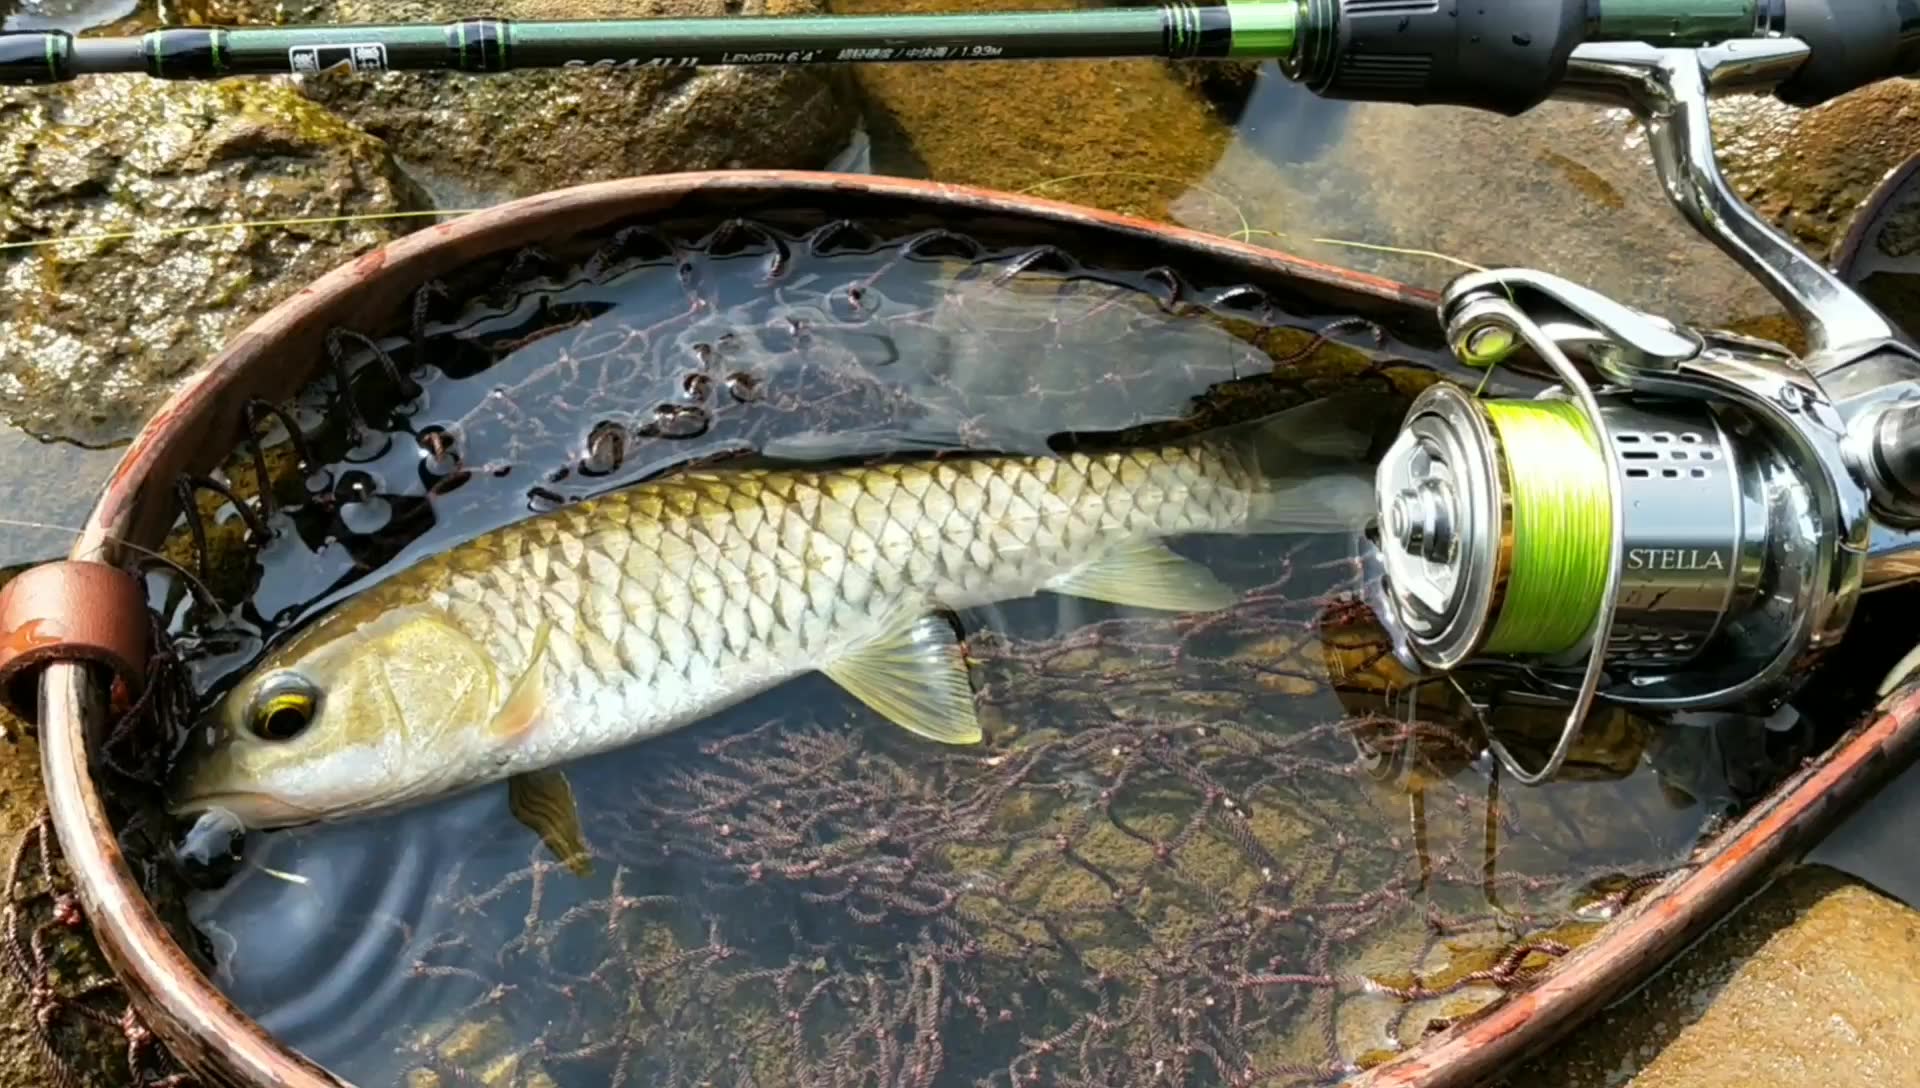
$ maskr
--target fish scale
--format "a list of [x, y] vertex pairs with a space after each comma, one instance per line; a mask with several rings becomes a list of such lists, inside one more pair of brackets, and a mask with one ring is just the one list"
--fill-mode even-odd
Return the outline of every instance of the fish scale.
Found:
[[[940, 743], [974, 743], [982, 737], [958, 635], [941, 614], [1050, 591], [1132, 607], [1188, 612], [1226, 608], [1235, 595], [1203, 567], [1168, 550], [1163, 539], [1187, 534], [1358, 529], [1373, 512], [1368, 429], [1320, 402], [1310, 418], [1292, 412], [1154, 448], [1027, 457], [958, 457], [845, 468], [702, 470], [652, 480], [492, 531], [391, 575], [296, 633], [221, 700], [215, 744], [184, 773], [175, 811], [218, 802], [257, 827], [331, 818], [509, 777], [515, 812], [554, 815], [571, 807], [547, 769], [693, 723], [794, 677], [819, 671], [883, 719]], [[312, 717], [294, 736], [261, 736], [261, 716], [291, 698]], [[541, 833], [560, 850], [573, 836], [549, 826]]]
[[1031, 594], [1055, 577], [1097, 557], [1105, 543], [1149, 535], [1228, 530], [1244, 521], [1250, 496], [1262, 489], [1256, 472], [1230, 445], [1212, 444], [1098, 455], [1028, 458], [976, 458], [831, 471], [753, 470], [684, 475], [651, 482], [484, 536], [423, 567], [444, 566], [446, 582], [433, 598], [509, 677], [526, 670], [542, 622], [551, 623], [542, 678], [549, 704], [539, 729], [516, 754], [516, 767], [667, 730], [825, 660], [907, 616]]

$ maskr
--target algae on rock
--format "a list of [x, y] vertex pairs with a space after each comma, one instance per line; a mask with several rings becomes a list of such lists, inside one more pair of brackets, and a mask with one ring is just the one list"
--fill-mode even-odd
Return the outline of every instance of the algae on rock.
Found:
[[1889, 172], [1920, 152], [1920, 87], [1908, 80], [1889, 80], [1871, 85], [1812, 109], [1794, 109], [1771, 98], [1740, 96], [1717, 101], [1714, 114], [1720, 163], [1734, 188], [1764, 216], [1784, 230], [1816, 259], [1830, 262], [1858, 207]]
[[[847, 145], [858, 114], [850, 82], [838, 68], [807, 66], [684, 69], [654, 67], [510, 72], [484, 76], [455, 73], [389, 73], [381, 76], [313, 77], [303, 82], [304, 93], [388, 141], [397, 157], [446, 199], [490, 201], [600, 180], [692, 170], [744, 168], [819, 168]], [[824, 8], [814, 0], [679, 0], [635, 6], [604, 0], [509, 0], [488, 13], [511, 20], [816, 14]], [[438, 0], [410, 0], [400, 4], [334, 0], [325, 16], [338, 22], [439, 21], [472, 14], [463, 6]]]
[[[35, 433], [99, 446], [129, 438], [178, 379], [217, 353], [232, 333], [319, 275], [407, 229], [405, 220], [294, 224], [163, 234], [162, 229], [248, 221], [308, 219], [409, 210], [422, 203], [377, 141], [300, 98], [286, 85], [255, 80], [167, 84], [138, 75], [98, 76], [66, 85], [0, 93], [0, 242], [71, 239], [0, 256], [0, 415]], [[133, 239], [94, 236], [152, 229]]]
[[[1215, 164], [1233, 135], [1216, 110], [1191, 87], [1191, 77], [1156, 59], [1039, 64], [1019, 61], [860, 66], [855, 72], [867, 99], [877, 171], [1033, 194], [1148, 218], [1170, 219], [1169, 207]], [[956, 11], [950, 0], [835, 0], [834, 11], [845, 14]], [[1054, 9], [1057, 0], [1020, 0], [1014, 4], [969, 0], [959, 10]]]

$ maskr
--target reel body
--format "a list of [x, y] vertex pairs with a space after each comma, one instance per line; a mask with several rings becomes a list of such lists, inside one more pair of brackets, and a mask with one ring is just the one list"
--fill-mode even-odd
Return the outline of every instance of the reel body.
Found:
[[[1609, 467], [1622, 486], [1624, 554], [1614, 621], [1604, 652], [1608, 669], [1632, 668], [1640, 675], [1692, 666], [1735, 615], [1747, 613], [1763, 587], [1804, 582], [1804, 555], [1769, 550], [1775, 523], [1796, 521], [1798, 490], [1769, 487], [1787, 468], [1775, 449], [1759, 443], [1737, 446], [1711, 406], [1699, 402], [1663, 401], [1613, 394], [1600, 397], [1601, 419], [1623, 460]], [[1573, 521], [1572, 532], [1605, 538], [1605, 508], [1525, 509], [1522, 504], [1551, 501], [1523, 487], [1528, 478], [1590, 472], [1599, 459], [1574, 449], [1542, 450], [1536, 438], [1524, 449], [1503, 439], [1493, 419], [1494, 404], [1442, 383], [1417, 398], [1378, 475], [1378, 501], [1385, 516], [1380, 539], [1386, 569], [1403, 596], [1401, 615], [1422, 661], [1447, 668], [1484, 655], [1501, 620], [1524, 608], [1592, 613], [1594, 607], [1535, 579], [1523, 600], [1514, 568], [1583, 562], [1605, 553], [1590, 547], [1569, 556], [1516, 555], [1545, 543], [1573, 550], [1565, 539], [1542, 542], [1518, 526], [1544, 517]], [[1569, 651], [1585, 656], [1586, 642], [1567, 647], [1549, 642], [1515, 648], [1547, 659]], [[1786, 632], [1773, 630], [1748, 641], [1778, 647]]]
[[[1503, 402], [1481, 400], [1453, 384], [1437, 384], [1416, 399], [1377, 473], [1378, 542], [1394, 619], [1416, 666], [1445, 670], [1472, 663], [1521, 667], [1550, 687], [1576, 689], [1580, 664], [1597, 651], [1604, 662], [1600, 696], [1625, 703], [1673, 709], [1713, 707], [1782, 694], [1804, 658], [1843, 634], [1861, 578], [1860, 533], [1851, 479], [1840, 479], [1785, 411], [1746, 405], [1705, 385], [1691, 398], [1615, 384], [1594, 393], [1615, 457], [1602, 458], [1596, 441], [1587, 452], [1504, 442], [1492, 417]], [[1584, 472], [1591, 490], [1618, 487], [1622, 517], [1614, 612], [1607, 630], [1571, 643], [1491, 646], [1502, 621], [1519, 609], [1559, 610], [1589, 622], [1598, 604], [1556, 583], [1515, 584], [1524, 568], [1609, 561], [1605, 507], [1529, 508], [1543, 502], [1529, 482]], [[1528, 548], [1569, 548], [1567, 539], [1542, 542], [1524, 526], [1553, 518], [1574, 521], [1571, 532], [1597, 538], [1571, 555], [1529, 555]]]
[[1536, 399], [1482, 400], [1456, 384], [1438, 384], [1416, 398], [1377, 473], [1373, 601], [1403, 664], [1420, 674], [1474, 667], [1508, 674], [1513, 689], [1554, 696], [1569, 706], [1565, 728], [1544, 766], [1524, 767], [1489, 728], [1488, 743], [1505, 768], [1527, 785], [1553, 777], [1596, 699], [1705, 717], [1779, 712], [1821, 657], [1841, 642], [1864, 592], [1920, 579], [1920, 350], [1898, 337], [1882, 314], [1733, 195], [1718, 168], [1711, 132], [1709, 93], [1774, 90], [1790, 80], [1807, 51], [1801, 42], [1759, 37], [1691, 51], [1628, 43], [1584, 45], [1574, 51], [1559, 97], [1629, 109], [1640, 119], [1665, 193], [1689, 222], [1756, 278], [1802, 327], [1809, 350], [1803, 357], [1769, 341], [1683, 328], [1558, 277], [1522, 268], [1469, 274], [1450, 284], [1438, 309], [1455, 355], [1470, 368], [1503, 365], [1548, 383]]
[[[1872, 481], [1853, 451], [1862, 425], [1788, 351], [1766, 342], [1684, 331], [1541, 272], [1514, 270], [1464, 276], [1450, 287], [1441, 306], [1457, 355], [1477, 366], [1495, 363], [1563, 379], [1532, 400], [1485, 400], [1454, 383], [1435, 384], [1415, 399], [1376, 474], [1376, 538], [1382, 579], [1377, 600], [1404, 664], [1424, 673], [1470, 667], [1509, 671], [1572, 702], [1564, 751], [1593, 699], [1674, 711], [1774, 711], [1789, 697], [1817, 659], [1843, 637], [1864, 587], [1901, 581], [1875, 569]], [[1579, 424], [1543, 436], [1505, 423], [1519, 407], [1563, 405]], [[1494, 738], [1495, 751], [1523, 781], [1543, 781], [1556, 766], [1522, 768]], [[1595, 312], [1633, 324], [1625, 335], [1595, 334]]]

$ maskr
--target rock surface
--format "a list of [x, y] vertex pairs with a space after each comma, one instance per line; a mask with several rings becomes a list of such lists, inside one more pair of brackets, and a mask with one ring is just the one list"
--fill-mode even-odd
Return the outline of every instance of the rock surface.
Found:
[[[1438, 286], [1459, 269], [1440, 260], [1314, 242], [1321, 237], [1435, 251], [1482, 263], [1534, 264], [1676, 318], [1746, 326], [1776, 320], [1778, 307], [1742, 272], [1682, 222], [1660, 194], [1638, 127], [1620, 113], [1557, 103], [1512, 120], [1468, 111], [1320, 102], [1263, 69], [1216, 70], [1147, 60], [1037, 64], [434, 76], [173, 85], [136, 77], [94, 77], [67, 87], [0, 94], [0, 243], [164, 225], [408, 211], [426, 205], [412, 172], [437, 199], [461, 206], [597, 179], [688, 168], [822, 165], [846, 144], [863, 97], [878, 170], [1029, 192], [1263, 241], [1304, 255]], [[1920, 1011], [1920, 915], [1821, 870], [1787, 876], [1631, 1001], [1608, 1010], [1507, 1086], [1895, 1084], [1909, 1078]], [[0, 414], [39, 432], [106, 446], [129, 435], [173, 384], [252, 317], [328, 268], [407, 229], [409, 219], [86, 241], [0, 253]], [[1891, 81], [1806, 112], [1751, 98], [1716, 106], [1723, 163], [1737, 188], [1819, 257], [1828, 257], [1858, 202], [1887, 171], [1920, 149], [1920, 87]], [[75, 524], [115, 456], [0, 429], [0, 514]], [[513, 0], [488, 12], [515, 19], [822, 11], [820, 0], [652, 0], [639, 8], [609, 0]], [[13, 843], [40, 806], [36, 753], [30, 740], [0, 747], [0, 843]], [[0, 981], [0, 1084], [43, 1082], [24, 990]], [[440, 0], [328, 0], [292, 13], [297, 22], [438, 20], [472, 11]], [[0, 528], [0, 568], [64, 551], [65, 533]], [[989, 0], [835, 0], [839, 12], [1005, 8]], [[23, 7], [78, 26], [96, 6], [62, 0]]]
[[[857, 103], [847, 74], [832, 67], [635, 69], [605, 72], [523, 71], [481, 77], [442, 73], [392, 73], [378, 77], [312, 78], [303, 83], [304, 93], [387, 141], [396, 156], [423, 180], [443, 203], [470, 206], [596, 180], [697, 169], [822, 167], [845, 147], [854, 128]], [[488, 9], [491, 14], [515, 20], [818, 14], [820, 0], [652, 0], [640, 6], [611, 0], [507, 0]], [[332, 0], [319, 17], [336, 22], [439, 21], [473, 14], [465, 5], [437, 0]]]
[[1830, 263], [1856, 209], [1889, 172], [1920, 151], [1920, 88], [1908, 80], [1891, 80], [1871, 86], [1811, 110], [1795, 110], [1769, 98], [1739, 97], [1719, 103], [1715, 115], [1722, 168], [1739, 193], [1817, 258]]
[[406, 219], [146, 235], [132, 239], [88, 237], [148, 228], [386, 213], [420, 207], [419, 200], [378, 143], [279, 85], [265, 82], [163, 83], [140, 76], [99, 76], [58, 87], [7, 91], [0, 101], [0, 243], [71, 237], [73, 241], [0, 253], [0, 416], [29, 431], [97, 446], [127, 439], [180, 377], [216, 353], [232, 333], [316, 276], [405, 230]]
[[76, 531], [91, 511], [95, 495], [119, 460], [117, 448], [91, 449], [68, 442], [43, 440], [0, 422], [0, 570], [65, 555], [73, 544]]
[[[1233, 135], [1217, 113], [1173, 67], [1153, 59], [1045, 64], [1022, 62], [973, 62], [938, 65], [860, 66], [853, 71], [866, 95], [876, 172], [932, 178], [1076, 202], [1128, 214], [1167, 219], [1173, 205], [1224, 153]], [[956, 10], [949, 0], [836, 0], [835, 11], [850, 14]], [[960, 4], [959, 8], [1054, 9], [1056, 0], [1019, 0], [1011, 4]]]
[[[1247, 114], [1254, 127], [1269, 118], [1266, 137], [1235, 142], [1201, 184], [1233, 198], [1235, 209], [1198, 190], [1175, 208], [1176, 218], [1200, 228], [1233, 232], [1244, 215], [1258, 239], [1304, 255], [1437, 288], [1463, 269], [1431, 256], [1315, 242], [1324, 238], [1432, 252], [1483, 265], [1525, 265], [1557, 273], [1663, 315], [1704, 323], [1748, 327], [1777, 320], [1782, 311], [1754, 280], [1682, 220], [1661, 192], [1640, 126], [1622, 111], [1552, 101], [1517, 119], [1462, 109], [1323, 102], [1265, 72]], [[1823, 260], [1843, 233], [1854, 209], [1881, 177], [1920, 149], [1920, 85], [1891, 80], [1812, 110], [1794, 110], [1770, 99], [1736, 98], [1717, 102], [1714, 121], [1724, 169], [1739, 192]]]
[[1500, 1088], [1551, 1085], [1566, 1088], [1738, 1088], [1763, 1084], [1779, 1088], [1911, 1083], [1920, 1044], [1920, 914], [1828, 869], [1805, 869], [1789, 874], [1698, 944], [1644, 990], [1592, 1019], [1545, 1058], [1514, 1073]]

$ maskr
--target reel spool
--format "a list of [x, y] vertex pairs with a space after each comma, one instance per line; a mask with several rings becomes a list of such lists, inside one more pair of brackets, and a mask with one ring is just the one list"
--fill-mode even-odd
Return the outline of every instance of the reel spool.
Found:
[[[1481, 399], [1456, 384], [1439, 383], [1417, 396], [1376, 473], [1377, 606], [1407, 667], [1423, 673], [1471, 667], [1510, 670], [1572, 700], [1562, 740], [1544, 767], [1524, 768], [1489, 730], [1489, 743], [1506, 768], [1528, 785], [1550, 778], [1565, 758], [1594, 699], [1669, 709], [1775, 709], [1817, 654], [1843, 633], [1859, 590], [1867, 524], [1864, 493], [1848, 473], [1841, 451], [1846, 432], [1815, 384], [1783, 352], [1761, 342], [1687, 334], [1541, 273], [1480, 273], [1454, 282], [1441, 306], [1455, 353], [1472, 366], [1499, 362], [1559, 380], [1534, 399]], [[1589, 320], [1583, 304], [1644, 324], [1621, 331]], [[1525, 310], [1512, 299], [1539, 294]]]
[[1485, 654], [1552, 660], [1585, 652], [1610, 561], [1609, 476], [1621, 481], [1625, 554], [1605, 656], [1609, 666], [1674, 667], [1690, 664], [1719, 633], [1728, 614], [1748, 608], [1759, 591], [1769, 534], [1757, 456], [1745, 457], [1705, 405], [1602, 400], [1601, 421], [1619, 452], [1619, 462], [1609, 464], [1578, 402], [1557, 395], [1537, 400], [1479, 400], [1454, 385], [1434, 385], [1416, 400], [1376, 476], [1383, 551], [1409, 641], [1423, 663], [1448, 669]]

